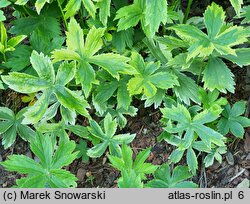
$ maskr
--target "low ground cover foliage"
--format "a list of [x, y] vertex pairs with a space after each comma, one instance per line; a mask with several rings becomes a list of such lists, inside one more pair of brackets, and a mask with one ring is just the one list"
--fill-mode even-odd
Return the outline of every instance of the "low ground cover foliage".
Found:
[[[229, 136], [243, 139], [246, 127], [250, 127], [250, 119], [245, 117], [246, 101], [229, 102], [226, 94], [235, 92], [235, 83], [232, 65], [238, 69], [244, 69], [250, 65], [250, 26], [250, 10], [249, 1], [231, 0], [231, 5], [234, 10], [234, 17], [230, 19], [221, 5], [211, 1], [201, 16], [190, 16], [190, 8], [193, 0], [188, 0], [188, 6], [184, 10], [181, 1], [151, 0], [51, 0], [0, 0], [0, 75], [0, 87], [3, 91], [12, 90], [22, 97], [23, 105], [12, 110], [8, 107], [0, 106], [0, 126], [1, 142], [5, 149], [15, 145], [17, 136], [28, 143], [34, 157], [13, 154], [0, 164], [7, 170], [22, 173], [22, 178], [16, 180], [16, 187], [26, 188], [33, 187], [77, 187], [77, 176], [64, 168], [79, 158], [86, 166], [91, 159], [106, 157], [111, 166], [121, 173], [116, 185], [121, 188], [172, 188], [199, 187], [192, 180], [200, 167], [208, 168], [216, 161], [222, 162], [222, 157], [227, 151], [227, 147], [230, 140]], [[150, 157], [151, 146], [134, 154], [131, 144], [136, 139], [136, 134], [124, 131], [129, 118], [137, 115], [138, 110], [147, 107], [158, 109], [162, 115], [161, 124], [162, 132], [158, 137], [158, 142], [163, 140], [172, 147], [167, 163], [160, 165], [154, 165], [146, 160]], [[135, 100], [140, 102], [143, 106], [136, 106]]]

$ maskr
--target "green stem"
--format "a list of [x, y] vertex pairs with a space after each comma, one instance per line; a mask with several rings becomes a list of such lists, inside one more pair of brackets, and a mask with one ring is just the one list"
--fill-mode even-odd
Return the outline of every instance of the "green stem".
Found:
[[57, 0], [58, 5], [60, 9], [62, 16], [65, 28], [66, 28], [67, 31], [68, 29], [68, 24], [65, 17], [63, 10], [60, 3], [60, 0]]
[[202, 65], [200, 68], [199, 75], [197, 81], [197, 85], [201, 84], [200, 83], [202, 71]]
[[193, 1], [194, 0], [189, 0], [188, 3], [188, 5], [186, 9], [185, 14], [183, 21], [183, 24], [186, 24], [190, 11]]
[[7, 62], [6, 56], [4, 52], [1, 54], [3, 54], [4, 62]]
[[27, 9], [25, 4], [24, 6], [22, 6], [25, 12], [28, 16], [32, 16], [31, 15], [30, 13]]

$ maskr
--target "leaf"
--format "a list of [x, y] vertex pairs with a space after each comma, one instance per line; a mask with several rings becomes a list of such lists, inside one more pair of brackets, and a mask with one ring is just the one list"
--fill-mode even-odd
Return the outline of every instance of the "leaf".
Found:
[[33, 51], [30, 58], [31, 63], [33, 67], [36, 71], [39, 77], [47, 81], [54, 83], [55, 79], [55, 76], [54, 69], [50, 60], [49, 57], [43, 55], [45, 54], [41, 53], [39, 54], [35, 51]]
[[167, 14], [168, 12], [167, 1], [163, 0], [152, 1], [150, 0], [146, 0], [145, 5], [146, 7], [144, 13], [143, 12], [144, 18], [143, 20], [144, 24], [144, 30], [147, 36], [152, 38], [158, 30], [160, 26], [161, 22], [162, 22], [165, 24], [167, 21]]
[[93, 4], [92, 0], [82, 0], [82, 2], [84, 6], [92, 18], [95, 19], [96, 9], [95, 5]]
[[11, 72], [8, 76], [2, 76], [2, 78], [3, 82], [10, 86], [8, 87], [18, 92], [25, 93], [34, 93], [39, 91], [40, 90], [47, 90], [45, 89], [49, 88], [50, 84], [46, 81], [37, 77], [32, 76], [24, 73]]
[[198, 170], [198, 163], [196, 155], [194, 151], [192, 150], [194, 149], [189, 148], [187, 151], [187, 163], [189, 167], [190, 168], [193, 175], [197, 174], [196, 173], [197, 168]]
[[202, 80], [204, 83], [204, 87], [207, 88], [212, 91], [215, 89], [216, 89], [224, 93], [226, 93], [227, 89], [230, 92], [234, 93], [234, 89], [235, 83], [233, 78], [234, 76], [223, 61], [221, 59], [210, 57], [206, 68], [205, 69], [203, 73], [204, 75]]
[[38, 31], [44, 35], [45, 36], [51, 36], [49, 37], [59, 36], [61, 32], [60, 29], [60, 25], [57, 19], [53, 17], [46, 15], [42, 14], [44, 15], [33, 16], [25, 17], [17, 19], [18, 20], [13, 21], [13, 26], [10, 30], [9, 29], [10, 33], [18, 35], [29, 35], [34, 31]]
[[133, 78], [130, 79], [128, 83], [128, 88], [130, 95], [136, 95], [142, 93], [144, 93], [146, 97], [150, 98], [154, 96], [157, 92], [157, 88], [166, 89], [172, 88], [175, 86], [173, 85], [178, 85], [177, 77], [174, 75], [170, 73], [166, 72], [156, 72], [159, 68], [160, 64], [158, 63], [148, 62], [150, 63], [144, 63], [144, 61], [142, 57], [137, 53], [133, 53], [132, 56], [132, 60], [130, 63], [137, 71]]
[[39, 158], [39, 163], [26, 156], [22, 155], [11, 155], [5, 162], [1, 162], [0, 164], [10, 171], [16, 171], [23, 174], [28, 174], [27, 177], [24, 177], [16, 181], [19, 188], [20, 187], [26, 187], [41, 188], [48, 187], [57, 188], [62, 187], [66, 188], [71, 187], [76, 187], [76, 177], [68, 171], [60, 169], [62, 167], [71, 163], [75, 158], [76, 160], [77, 152], [73, 153], [75, 146], [75, 141], [60, 141], [58, 147], [54, 154], [55, 146], [55, 139], [47, 135], [37, 134], [35, 139], [31, 141], [31, 149], [35, 155]]
[[[65, 17], [67, 20], [70, 17], [72, 17], [79, 11], [82, 1], [83, 0], [69, 0], [65, 8], [64, 9], [65, 12], [66, 10]], [[69, 31], [71, 30], [70, 28]]]
[[79, 152], [77, 156], [77, 158], [81, 158], [83, 162], [87, 163], [89, 160], [89, 156], [87, 154], [87, 150], [88, 150], [87, 146], [87, 142], [81, 139], [78, 145], [76, 146], [75, 151], [78, 151]]
[[242, 8], [244, 9], [243, 10], [241, 16], [242, 17], [244, 17], [243, 22], [242, 20], [242, 24], [249, 23], [250, 21], [250, 6], [246, 6]]
[[55, 81], [55, 83], [61, 85], [65, 86], [67, 84], [73, 79], [75, 75], [76, 67], [74, 62], [70, 63], [69, 63], [63, 62], [65, 63], [60, 64], [57, 75]]
[[1, 107], [0, 108], [0, 132], [2, 135], [2, 146], [3, 144], [5, 149], [11, 146], [15, 141], [18, 133], [18, 134], [23, 140], [27, 141], [31, 141], [35, 136], [35, 132], [29, 127], [25, 125], [21, 124], [24, 117], [23, 113], [24, 114], [26, 110], [26, 108], [25, 108], [21, 110], [15, 115], [13, 111], [7, 108]]
[[38, 14], [40, 14], [41, 9], [42, 9], [47, 1], [48, 0], [37, 0], [35, 4], [36, 9]]
[[3, 21], [7, 20], [6, 19], [5, 15], [4, 17], [4, 13], [1, 9], [0, 12], [0, 22]]
[[167, 2], [164, 0], [153, 1], [149, 0], [145, 0], [145, 2], [143, 1], [135, 1], [132, 5], [126, 6], [123, 7], [118, 10], [116, 16], [114, 20], [118, 20], [119, 18], [118, 25], [118, 32], [122, 30], [126, 30], [137, 25], [140, 21], [142, 25], [142, 28], [144, 32], [148, 38], [152, 38], [158, 30], [161, 22], [166, 23], [167, 21]]
[[137, 135], [133, 134], [129, 134], [115, 135], [115, 133], [117, 129], [117, 124], [116, 120], [112, 120], [112, 118], [110, 114], [109, 113], [105, 116], [104, 121], [104, 132], [102, 129], [95, 121], [91, 121], [89, 131], [92, 136], [101, 140], [101, 143], [97, 144], [93, 147], [87, 151], [88, 156], [93, 157], [93, 158], [100, 157], [106, 150], [108, 146], [109, 148], [110, 153], [114, 156], [119, 156], [121, 153], [120, 145], [124, 143], [127, 144], [131, 142], [135, 137]]
[[7, 158], [9, 159], [5, 161], [0, 164], [5, 167], [7, 171], [17, 171], [24, 174], [29, 174], [36, 173], [41, 174], [45, 173], [44, 170], [41, 165], [40, 165], [36, 162], [28, 157], [23, 155], [12, 155]]
[[64, 166], [66, 166], [73, 162], [76, 157], [77, 153], [72, 153], [74, 150], [76, 146], [75, 142], [73, 141], [61, 141], [58, 147], [53, 156], [53, 158], [51, 162], [51, 168], [54, 169], [59, 169], [63, 167]]
[[124, 30], [117, 32], [113, 33], [112, 38], [112, 43], [113, 45], [117, 50], [120, 53], [124, 52], [126, 48], [127, 47], [131, 48], [133, 44], [133, 39], [134, 31], [131, 27], [130, 29]]
[[[140, 152], [135, 159], [133, 163], [133, 159], [132, 156], [133, 154], [132, 149], [128, 146], [124, 144], [122, 146], [121, 152], [121, 156], [108, 155], [108, 157], [111, 163], [111, 165], [118, 169], [120, 171], [122, 175], [119, 179], [122, 183], [125, 182], [126, 176], [130, 174], [130, 172], [133, 172], [133, 176], [137, 178], [138, 182], [146, 179], [145, 174], [150, 174], [154, 172], [157, 168], [157, 166], [155, 166], [150, 163], [145, 163], [145, 162], [148, 157], [150, 153], [150, 149], [147, 149]], [[132, 182], [131, 185], [133, 185]]]
[[126, 171], [122, 171], [122, 176], [118, 181], [118, 187], [121, 188], [142, 188], [143, 186], [143, 182], [142, 184], [140, 176], [136, 174], [133, 170], [132, 170], [128, 172]]
[[97, 29], [93, 26], [90, 30], [86, 38], [86, 42], [84, 48], [83, 47], [83, 52], [85, 56], [90, 57], [94, 55], [94, 54], [100, 50], [103, 44], [102, 37], [104, 34], [105, 29], [103, 28], [97, 28]]
[[25, 117], [22, 123], [25, 124], [30, 124], [37, 123], [45, 114], [49, 104], [49, 100], [51, 96], [51, 91], [44, 91], [43, 93], [35, 104], [31, 107], [28, 110], [24, 115]]
[[221, 7], [214, 3], [207, 8], [204, 15], [204, 20], [208, 35], [200, 31], [197, 27], [190, 25], [186, 25], [182, 24], [170, 27], [170, 29], [174, 30], [179, 37], [185, 42], [189, 44], [187, 62], [193, 58], [200, 57], [205, 58], [211, 56], [215, 51], [222, 55], [236, 55], [235, 51], [232, 47], [243, 43], [247, 41], [247, 36], [249, 36], [249, 32], [246, 31], [243, 27], [239, 26], [226, 26], [225, 21], [225, 13]]
[[7, 0], [1, 0], [0, 4], [0, 8], [2, 8], [6, 7], [11, 4], [11, 2]]
[[97, 3], [97, 4], [99, 8], [99, 18], [100, 20], [103, 24], [105, 26], [107, 25], [108, 17], [110, 17], [110, 10], [111, 0], [102, 0], [102, 1]]
[[172, 174], [171, 176], [170, 172], [170, 168], [168, 164], [165, 164], [163, 165], [155, 171], [154, 175], [154, 179], [150, 181], [146, 184], [147, 187], [154, 188], [196, 188], [197, 186], [198, 185], [190, 181], [183, 181], [193, 176], [189, 172], [189, 171], [188, 167], [184, 166], [178, 166], [173, 169]]
[[51, 175], [48, 182], [52, 188], [75, 188], [77, 185], [76, 180], [77, 182], [77, 178], [72, 174], [68, 171], [61, 169], [54, 169], [50, 171]]
[[136, 26], [138, 24], [142, 17], [142, 10], [138, 5], [134, 4], [120, 8], [117, 12], [117, 14], [114, 20], [115, 20], [119, 19], [118, 26], [118, 32], [122, 30], [127, 30], [128, 28]]
[[65, 40], [64, 37], [60, 36], [61, 35], [56, 36], [52, 36], [52, 37], [48, 35], [44, 35], [41, 31], [37, 30], [31, 34], [31, 35], [29, 40], [32, 47], [35, 50], [39, 53], [43, 53], [50, 56], [52, 51], [56, 49], [60, 49], [64, 43]]
[[[68, 26], [68, 31], [66, 33], [67, 39], [66, 37], [66, 42], [68, 47], [68, 51], [78, 51], [76, 52], [80, 53], [84, 45], [83, 31], [82, 30], [80, 26], [76, 21], [74, 18], [71, 18], [69, 23]], [[70, 0], [69, 3], [71, 2]], [[72, 0], [74, 1], [76, 0]]]
[[228, 55], [222, 56], [224, 58], [231, 61], [232, 62], [242, 67], [242, 66], [246, 66], [250, 65], [250, 59], [247, 57], [249, 52], [250, 52], [250, 49], [248, 48], [239, 48], [235, 50], [236, 54], [236, 56], [232, 55]]
[[[166, 138], [166, 141], [178, 147], [170, 156], [170, 161], [175, 163], [179, 162], [182, 157], [185, 150], [188, 150], [187, 156], [187, 160], [188, 166], [194, 175], [197, 168], [197, 159], [194, 152], [192, 148], [198, 148], [195, 145], [198, 136], [201, 140], [203, 145], [199, 145], [198, 149], [202, 152], [202, 151], [207, 152], [211, 150], [213, 144], [217, 145], [217, 146], [221, 147], [225, 146], [225, 139], [222, 134], [221, 134], [210, 127], [205, 125], [217, 120], [216, 119], [220, 116], [209, 110], [207, 110], [197, 113], [191, 115], [188, 109], [182, 105], [178, 104], [175, 108], [173, 105], [172, 108], [165, 108], [161, 109], [164, 118], [168, 119], [167, 127], [165, 129], [169, 134], [178, 133], [179, 137], [176, 136], [172, 138]], [[178, 139], [177, 142], [174, 140]]]
[[191, 100], [197, 103], [200, 103], [200, 100], [198, 96], [198, 92], [199, 92], [197, 84], [189, 77], [181, 73], [179, 73], [177, 74], [179, 86], [174, 86], [174, 88], [173, 89], [178, 98], [186, 104], [189, 105]]
[[9, 57], [7, 62], [3, 64], [5, 65], [4, 66], [11, 69], [11, 71], [17, 71], [15, 72], [21, 71], [25, 68], [30, 65], [30, 57], [32, 50], [29, 46], [24, 45], [20, 45], [16, 47], [14, 51], [10, 53], [10, 57]]
[[243, 4], [243, 0], [230, 0], [231, 3], [238, 17], [239, 16], [240, 16], [241, 7]]
[[233, 133], [236, 137], [243, 138], [244, 134], [244, 128], [250, 126], [250, 119], [247, 118], [243, 116], [240, 116], [244, 114], [246, 107], [246, 103], [242, 101], [239, 101], [235, 103], [231, 109], [230, 105], [227, 105], [222, 113], [223, 116], [219, 121], [217, 125], [218, 128], [221, 133], [225, 135], [229, 132]]
[[246, 177], [242, 182], [237, 185], [237, 188], [249, 188], [250, 186], [250, 182]]
[[71, 110], [75, 110], [82, 115], [86, 117], [89, 117], [89, 115], [86, 109], [88, 106], [89, 108], [87, 101], [81, 96], [80, 96], [74, 92], [65, 87], [59, 86], [56, 87], [55, 93], [56, 95], [58, 100], [62, 105]]
[[65, 87], [73, 78], [75, 74], [75, 63], [62, 63], [59, 68], [55, 77], [54, 68], [49, 57], [39, 54], [35, 51], [33, 51], [31, 57], [31, 62], [33, 66], [39, 77], [39, 78], [28, 74], [12, 72], [7, 76], [2, 77], [4, 82], [9, 85], [9, 87], [18, 92], [25, 93], [34, 93], [39, 91], [43, 91], [42, 95], [34, 105], [33, 107], [30, 107], [28, 111], [25, 115], [24, 123], [35, 123], [42, 119], [48, 107], [51, 95], [54, 93], [61, 104], [72, 111], [76, 111], [84, 116], [89, 117], [89, 115], [86, 109], [89, 107], [87, 102], [84, 97], [80, 96], [74, 92]]
[[217, 36], [219, 33], [221, 29], [224, 24], [225, 19], [226, 17], [222, 7], [217, 5], [216, 3], [212, 3], [210, 7], [209, 5], [204, 14], [204, 22], [206, 26], [208, 32], [208, 36], [209, 38], [213, 38]]

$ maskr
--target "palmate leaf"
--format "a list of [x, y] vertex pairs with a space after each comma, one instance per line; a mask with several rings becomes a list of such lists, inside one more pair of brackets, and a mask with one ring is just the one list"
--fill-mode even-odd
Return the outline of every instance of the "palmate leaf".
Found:
[[72, 18], [69, 24], [69, 32], [67, 32], [67, 45], [68, 49], [59, 50], [55, 50], [53, 53], [54, 62], [64, 60], [77, 60], [77, 66], [76, 77], [77, 83], [81, 83], [84, 92], [87, 98], [90, 93], [92, 88], [92, 84], [97, 83], [94, 67], [93, 69], [92, 64], [101, 67], [108, 72], [115, 78], [119, 79], [121, 73], [126, 74], [130, 74], [134, 73], [134, 68], [126, 63], [131, 59], [117, 54], [112, 53], [95, 55], [102, 47], [103, 44], [102, 37], [104, 34], [104, 28], [98, 28], [92, 27], [89, 32], [84, 43], [83, 32], [79, 24]]
[[144, 94], [146, 97], [150, 98], [154, 96], [157, 92], [157, 88], [162, 89], [167, 89], [172, 88], [176, 85], [179, 85], [178, 81], [176, 76], [168, 72], [164, 71], [158, 71], [160, 66], [160, 64], [151, 62], [145, 63], [141, 55], [137, 53], [133, 52], [132, 55], [132, 59], [130, 63], [137, 71], [137, 73], [129, 80], [128, 84], [128, 88], [130, 95]]
[[32, 93], [42, 91], [42, 94], [36, 103], [24, 114], [25, 116], [23, 123], [27, 124], [32, 123], [32, 124], [36, 123], [41, 120], [45, 113], [48, 107], [51, 95], [54, 94], [56, 95], [58, 101], [65, 107], [72, 111], [76, 111], [84, 116], [89, 117], [89, 115], [86, 108], [88, 108], [88, 104], [85, 99], [74, 92], [64, 86], [71, 81], [75, 75], [75, 63], [62, 63], [59, 68], [57, 72], [57, 76], [55, 76], [55, 72], [49, 57], [39, 54], [35, 51], [33, 51], [30, 60], [33, 67], [37, 73], [39, 77], [34, 76], [22, 73], [13, 72], [6, 76], [2, 76], [3, 81], [12, 89], [18, 92], [25, 93]]
[[55, 145], [55, 141], [52, 137], [47, 135], [43, 135], [39, 133], [33, 141], [32, 139], [30, 146], [33, 153], [39, 158], [39, 162], [36, 161], [26, 156], [22, 155], [12, 155], [8, 157], [8, 160], [0, 163], [0, 164], [7, 169], [5, 170], [18, 172], [29, 175], [16, 181], [18, 187], [23, 188], [33, 187], [34, 188], [43, 188], [45, 187], [60, 188], [76, 187], [76, 177], [72, 174], [66, 170], [62, 170], [61, 168], [70, 164], [77, 156], [78, 152], [73, 153], [76, 145], [73, 141], [60, 141], [56, 150]]
[[163, 0], [152, 1], [150, 0], [139, 0], [134, 2], [132, 5], [121, 7], [117, 12], [117, 16], [116, 14], [115, 20], [119, 19], [118, 24], [118, 31], [125, 30], [129, 29], [128, 28], [136, 26], [139, 22], [141, 22], [142, 28], [146, 35], [150, 38], [154, 37], [155, 33], [157, 32], [159, 28], [161, 23], [165, 24], [167, 21], [167, 1]]
[[168, 164], [164, 164], [155, 171], [154, 175], [154, 179], [150, 181], [146, 184], [146, 187], [155, 188], [193, 188], [198, 187], [197, 184], [194, 183], [190, 181], [184, 181], [192, 177], [192, 175], [189, 171], [188, 167], [184, 166], [178, 166], [173, 169], [172, 174], [171, 176], [170, 172], [170, 168]]
[[[112, 155], [108, 156], [109, 160], [111, 163], [111, 165], [120, 171], [122, 175], [120, 179], [118, 180], [122, 182], [122, 183], [126, 181], [128, 175], [132, 174], [131, 176], [136, 180], [132, 181], [131, 185], [135, 187], [141, 186], [141, 181], [146, 179], [146, 174], [150, 174], [154, 172], [159, 167], [149, 163], [144, 162], [146, 161], [150, 154], [150, 149], [146, 149], [141, 151], [136, 157], [134, 161], [133, 160], [133, 156], [132, 158], [133, 153], [132, 149], [127, 145], [123, 144], [122, 147], [121, 151], [121, 155], [120, 157]], [[128, 185], [127, 183], [126, 186]]]
[[102, 116], [108, 114], [106, 113], [110, 113], [113, 118], [117, 120], [118, 125], [121, 129], [125, 127], [127, 123], [127, 119], [126, 119], [125, 115], [128, 115], [133, 117], [136, 116], [138, 109], [132, 106], [129, 106], [127, 110], [122, 108], [118, 108], [118, 107], [115, 109], [110, 107], [110, 108], [108, 107], [106, 111]]
[[222, 162], [222, 158], [221, 154], [225, 154], [227, 151], [226, 152], [226, 147], [217, 147], [215, 148], [206, 156], [204, 160], [205, 166], [206, 167], [212, 166], [214, 162], [215, 158], [220, 164]]
[[22, 124], [22, 122], [26, 108], [21, 110], [15, 115], [13, 111], [5, 107], [0, 107], [0, 132], [2, 139], [2, 145], [3, 145], [5, 149], [9, 147], [15, 142], [17, 135], [19, 135], [22, 139], [26, 141], [30, 141], [34, 138], [36, 133], [28, 126]]
[[[212, 145], [212, 147], [208, 148], [206, 143], [202, 141], [193, 141], [188, 149], [184, 150], [180, 150], [178, 146], [180, 146], [182, 142], [181, 136], [173, 135], [165, 131], [161, 134], [161, 138], [165, 140], [167, 142], [172, 145], [177, 146], [177, 148], [170, 154], [169, 158], [171, 163], [176, 163], [180, 162], [180, 161], [185, 154], [186, 158], [186, 162], [190, 171], [191, 171], [193, 175], [195, 175], [198, 168], [198, 155], [196, 155], [195, 151], [202, 152], [207, 154], [205, 164], [213, 164], [215, 154], [216, 156], [216, 160], [218, 160], [220, 155], [225, 153], [221, 150], [226, 150], [226, 146], [222, 146], [220, 147]], [[216, 151], [219, 150], [220, 152]]]
[[93, 120], [90, 122], [90, 126], [89, 131], [92, 136], [93, 137], [98, 139], [102, 142], [98, 144], [97, 144], [86, 152], [89, 157], [95, 158], [100, 157], [106, 150], [108, 148], [111, 155], [118, 156], [122, 153], [121, 152], [120, 145], [124, 143], [129, 144], [134, 139], [136, 135], [134, 134], [127, 134], [115, 135], [115, 133], [117, 129], [117, 125], [116, 120], [112, 120], [112, 116], [108, 113], [104, 119], [104, 133], [103, 131], [99, 125]]
[[55, 17], [50, 16], [47, 14], [41, 14], [43, 15], [25, 17], [21, 18], [18, 19], [13, 22], [13, 27], [11, 27], [10, 32], [10, 33], [18, 35], [22, 34], [23, 35], [29, 35], [34, 31], [38, 32], [43, 33], [44, 36], [48, 36], [52, 37], [59, 36], [61, 33], [60, 29], [60, 25], [58, 21]]
[[111, 76], [105, 72], [101, 73], [100, 71], [98, 74], [104, 81], [103, 82], [100, 78], [100, 83], [103, 85], [96, 88], [93, 100], [94, 100], [94, 105], [100, 114], [104, 114], [103, 113], [108, 107], [108, 102], [112, 97], [116, 97], [117, 101], [117, 109], [121, 109], [128, 110], [129, 107], [132, 100], [132, 98], [129, 94], [129, 92], [127, 89], [127, 84], [129, 80], [130, 76], [125, 76], [121, 78], [120, 79], [119, 81]]
[[189, 44], [187, 62], [197, 57], [200, 57], [204, 59], [208, 58], [208, 62], [207, 66], [204, 71], [203, 82], [205, 83], [205, 87], [211, 90], [217, 89], [222, 92], [226, 93], [228, 91], [233, 93], [235, 84], [233, 79], [233, 75], [225, 64], [219, 57], [222, 57], [237, 62], [236, 58], [238, 53], [243, 56], [240, 56], [238, 64], [247, 64], [248, 61], [244, 58], [244, 51], [235, 49], [232, 48], [236, 45], [239, 45], [247, 41], [247, 37], [250, 35], [248, 31], [244, 28], [240, 26], [230, 26], [225, 23], [225, 13], [221, 7], [214, 3], [212, 3], [206, 10], [204, 14], [204, 22], [207, 30], [207, 34], [206, 34], [194, 26], [190, 25], [182, 25], [182, 24], [171, 27], [182, 40]]
[[227, 105], [222, 113], [223, 116], [219, 121], [217, 125], [220, 132], [225, 135], [226, 134], [229, 132], [230, 132], [237, 137], [242, 138], [243, 138], [244, 134], [244, 128], [249, 127], [250, 125], [250, 119], [243, 116], [242, 115], [244, 114], [246, 107], [246, 103], [243, 101], [239, 101], [234, 104], [232, 108], [231, 108], [229, 104]]
[[[207, 34], [206, 34], [194, 26], [181, 24], [171, 27], [177, 34], [180, 37], [186, 42], [190, 44], [190, 46], [188, 49], [189, 53], [187, 61], [198, 56], [203, 58], [211, 55], [215, 50], [221, 55], [226, 55], [230, 54], [232, 55], [236, 55], [235, 51], [232, 47], [243, 43], [247, 41], [249, 34], [243, 27], [237, 26], [226, 26], [225, 20], [225, 13], [221, 7], [214, 3], [212, 3], [207, 9], [204, 14], [204, 22], [207, 30]], [[227, 29], [224, 29], [225, 25]]]
[[[207, 110], [197, 113], [193, 118], [187, 108], [182, 105], [177, 105], [177, 107], [167, 108], [160, 109], [163, 114], [163, 118], [169, 119], [169, 123], [165, 130], [170, 133], [179, 133], [181, 136], [184, 131], [184, 135], [182, 141], [179, 143], [178, 148], [180, 150], [184, 150], [188, 149], [191, 145], [193, 141], [197, 140], [196, 133], [200, 138], [206, 145], [211, 150], [211, 143], [220, 146], [225, 146], [224, 140], [224, 136], [204, 124], [212, 122], [218, 118], [218, 112], [212, 112]], [[174, 125], [171, 123], [176, 121], [178, 125]], [[192, 156], [191, 152], [189, 156]]]

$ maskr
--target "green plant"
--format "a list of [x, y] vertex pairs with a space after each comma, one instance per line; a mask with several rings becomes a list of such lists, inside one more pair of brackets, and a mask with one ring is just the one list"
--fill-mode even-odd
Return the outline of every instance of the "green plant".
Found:
[[91, 121], [89, 130], [90, 134], [94, 137], [95, 141], [96, 141], [94, 147], [93, 147], [87, 151], [87, 155], [93, 158], [100, 157], [106, 150], [109, 146], [109, 151], [112, 155], [116, 155], [117, 156], [121, 154], [121, 150], [119, 145], [123, 143], [127, 144], [131, 142], [135, 137], [137, 135], [133, 134], [123, 134], [115, 135], [117, 128], [117, 124], [116, 120], [112, 120], [111, 114], [107, 114], [103, 121], [104, 127], [104, 133], [103, 131], [99, 125], [93, 120]]
[[133, 68], [126, 63], [129, 61], [129, 58], [122, 56], [118, 54], [111, 53], [107, 53], [95, 55], [102, 47], [103, 43], [102, 39], [105, 29], [92, 27], [89, 32], [84, 42], [83, 32], [80, 26], [73, 17], [69, 24], [69, 32], [67, 32], [66, 38], [67, 49], [55, 50], [52, 56], [55, 62], [65, 60], [74, 60], [78, 62], [77, 64], [76, 77], [77, 84], [81, 83], [84, 92], [87, 98], [88, 97], [92, 88], [92, 83], [97, 83], [95, 71], [91, 64], [93, 64], [101, 67], [108, 72], [114, 77], [119, 80], [120, 76], [119, 73], [131, 74], [134, 73]]
[[6, 60], [7, 62], [6, 56], [6, 52], [14, 51], [16, 46], [22, 42], [26, 37], [25, 35], [20, 35], [13, 37], [12, 38], [8, 40], [8, 38], [5, 26], [3, 22], [0, 22], [0, 32], [1, 36], [0, 41], [0, 51], [2, 54], [5, 62]]
[[77, 94], [76, 92], [72, 91], [65, 86], [67, 84], [74, 78], [75, 72], [75, 63], [62, 63], [59, 68], [56, 77], [55, 72], [51, 62], [49, 58], [41, 53], [40, 55], [35, 51], [33, 51], [30, 59], [33, 67], [37, 73], [39, 77], [23, 73], [12, 72], [7, 76], [1, 76], [4, 82], [9, 85], [9, 87], [18, 92], [27, 93], [27, 94], [42, 91], [42, 95], [41, 95], [36, 103], [31, 107], [28, 110], [24, 115], [25, 115], [23, 122], [27, 124], [31, 123], [33, 124], [38, 122], [44, 115], [48, 107], [50, 100], [52, 94], [55, 94], [58, 101], [61, 104], [72, 111], [77, 111], [81, 114], [88, 117], [88, 113], [86, 109], [89, 106], [85, 99]]
[[168, 164], [164, 164], [155, 171], [154, 175], [154, 179], [150, 181], [146, 184], [147, 187], [154, 188], [194, 188], [198, 185], [190, 181], [186, 181], [184, 180], [188, 179], [192, 177], [192, 174], [189, 173], [189, 171], [188, 167], [182, 166], [178, 166], [174, 168], [171, 176], [170, 169], [170, 168]]
[[217, 125], [220, 132], [225, 135], [230, 131], [231, 133], [237, 137], [242, 138], [243, 138], [244, 134], [244, 128], [250, 126], [250, 119], [242, 116], [244, 114], [246, 107], [246, 103], [243, 101], [239, 101], [234, 104], [232, 108], [228, 105], [225, 107], [222, 113], [222, 115], [223, 117], [219, 120], [218, 125]]
[[225, 139], [223, 135], [206, 125], [216, 120], [219, 114], [218, 109], [213, 110], [213, 112], [210, 110], [206, 110], [199, 112], [195, 111], [193, 116], [191, 115], [189, 110], [183, 105], [177, 105], [177, 107], [167, 108], [160, 109], [164, 117], [168, 120], [166, 129], [164, 128], [168, 133], [173, 134], [173, 133], [178, 135], [169, 138], [169, 142], [174, 144], [177, 148], [170, 156], [170, 160], [175, 163], [179, 162], [183, 155], [185, 150], [187, 150], [187, 163], [189, 167], [193, 174], [195, 174], [198, 167], [196, 155], [193, 149], [194, 147], [193, 145], [197, 140], [202, 142], [197, 144], [202, 144], [204, 148], [199, 148], [199, 151], [204, 151], [206, 152], [212, 150], [212, 145], [216, 145], [220, 147], [225, 146]]
[[[188, 52], [186, 56], [186, 62], [199, 57], [203, 60], [206, 59], [209, 61], [203, 71], [203, 76], [204, 88], [207, 88], [212, 91], [215, 89], [225, 93], [227, 91], [234, 92], [234, 84], [233, 75], [221, 58], [225, 58], [234, 62], [237, 64], [241, 64], [241, 58], [246, 58], [245, 52], [244, 54], [241, 48], [237, 49], [233, 48], [237, 45], [244, 44], [242, 43], [247, 42], [247, 37], [249, 37], [249, 32], [241, 26], [233, 26], [225, 23], [225, 13], [221, 7], [214, 3], [208, 7], [204, 14], [204, 22], [207, 30], [207, 34], [203, 32], [196, 27], [192, 25], [183, 24], [175, 25], [168, 29], [174, 30], [179, 37], [190, 46], [187, 47]], [[231, 60], [233, 56], [237, 56], [237, 61]]]
[[121, 176], [118, 181], [118, 186], [122, 188], [139, 188], [143, 187], [143, 185], [142, 181], [146, 179], [146, 174], [150, 174], [154, 172], [158, 167], [144, 161], [148, 160], [147, 159], [150, 153], [150, 149], [147, 149], [142, 151], [138, 154], [134, 160], [133, 160], [132, 156], [133, 152], [131, 148], [128, 146], [124, 144], [122, 147], [121, 153], [121, 157], [110, 155], [108, 157], [111, 163], [111, 165], [121, 171]]
[[56, 139], [48, 135], [37, 134], [35, 139], [30, 142], [30, 147], [32, 151], [38, 158], [39, 162], [35, 161], [27, 156], [21, 155], [13, 155], [9, 156], [5, 162], [1, 162], [1, 165], [5, 167], [9, 171], [16, 171], [23, 174], [27, 174], [27, 177], [22, 178], [16, 181], [18, 187], [23, 188], [41, 188], [46, 187], [59, 188], [76, 187], [76, 177], [69, 172], [61, 168], [70, 164], [77, 156], [78, 152], [73, 153], [76, 145], [74, 141], [64, 140], [59, 141], [59, 145], [55, 151], [56, 143]]
[[11, 110], [5, 107], [0, 107], [0, 133], [2, 136], [2, 145], [3, 145], [5, 149], [9, 147], [15, 142], [17, 134], [24, 140], [27, 141], [31, 141], [34, 137], [36, 133], [29, 126], [22, 124], [22, 120], [24, 119], [24, 115], [22, 115], [26, 112], [26, 108], [21, 110], [15, 115], [15, 113]]

